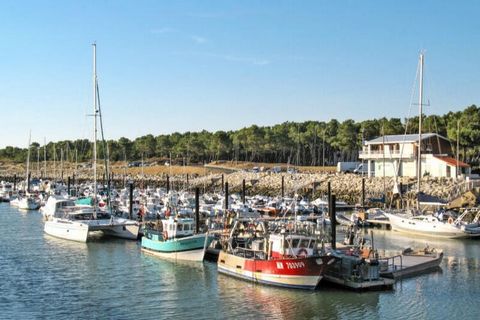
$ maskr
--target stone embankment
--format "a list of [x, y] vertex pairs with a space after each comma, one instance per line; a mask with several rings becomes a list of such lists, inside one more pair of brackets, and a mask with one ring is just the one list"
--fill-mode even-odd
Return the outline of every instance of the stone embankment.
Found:
[[[280, 196], [282, 191], [282, 176], [284, 181], [284, 196], [306, 195], [311, 199], [326, 195], [328, 182], [330, 182], [332, 193], [336, 194], [338, 200], [342, 200], [350, 204], [356, 204], [361, 202], [362, 190], [362, 176], [353, 174], [319, 173], [297, 173], [293, 174], [265, 172], [257, 173], [239, 171], [231, 173], [223, 173], [205, 172], [207, 175], [192, 174], [188, 175], [188, 183], [186, 174], [180, 174], [169, 176], [165, 173], [159, 174], [132, 174], [125, 176], [119, 173], [113, 175], [115, 186], [122, 187], [125, 181], [134, 181], [136, 186], [167, 187], [167, 175], [170, 184], [170, 188], [176, 190], [198, 187], [204, 192], [218, 191], [222, 190], [222, 174], [224, 182], [228, 182], [230, 192], [241, 192], [244, 179], [247, 195], [259, 194], [273, 196]], [[455, 181], [451, 178], [438, 178], [424, 177], [421, 182], [421, 191], [425, 194], [445, 200], [449, 200], [461, 193], [464, 183]], [[390, 177], [385, 178], [378, 177], [374, 178], [365, 178], [365, 198], [380, 198], [386, 192], [387, 196], [391, 195], [394, 188], [394, 179]], [[416, 178], [402, 178], [397, 180], [398, 187], [403, 186], [402, 193], [413, 198], [417, 188]], [[75, 177], [76, 181], [92, 181], [91, 170], [79, 170]], [[0, 180], [10, 180], [15, 173], [9, 172], [2, 172]], [[17, 181], [23, 180], [25, 173], [17, 172]], [[65, 183], [68, 175], [64, 174], [63, 179]], [[99, 181], [103, 179], [103, 175], [99, 175]], [[56, 180], [60, 179], [59, 173]]]
[[[301, 173], [288, 174], [236, 172], [224, 176], [224, 181], [229, 183], [229, 191], [234, 192], [241, 192], [244, 178], [248, 195], [259, 194], [276, 196], [281, 194], [282, 186], [282, 175], [284, 180], [284, 196], [292, 196], [296, 194], [318, 197], [327, 194], [328, 182], [330, 182], [332, 193], [336, 194], [337, 199], [345, 201], [350, 204], [360, 203], [362, 194], [362, 177], [354, 174], [307, 174]], [[446, 200], [457, 194], [460, 184], [449, 178], [426, 178], [421, 180], [421, 191], [426, 194]], [[395, 182], [393, 178], [365, 178], [365, 198], [380, 198], [386, 189], [387, 196], [392, 194]], [[201, 187], [212, 185], [219, 189], [221, 185], [221, 174], [212, 174], [194, 179], [190, 183], [190, 187]], [[399, 178], [397, 182], [399, 190], [401, 186], [404, 194], [414, 194], [417, 189], [417, 182], [415, 178]]]

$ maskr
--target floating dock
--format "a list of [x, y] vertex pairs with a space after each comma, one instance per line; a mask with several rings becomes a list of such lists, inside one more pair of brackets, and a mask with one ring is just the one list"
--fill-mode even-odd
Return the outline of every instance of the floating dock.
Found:
[[393, 257], [379, 258], [381, 265], [380, 272], [381, 276], [394, 279], [399, 279], [414, 276], [438, 268], [443, 258], [443, 251], [429, 251], [426, 249], [414, 252], [405, 252], [400, 255], [394, 256]]
[[375, 280], [359, 280], [361, 281], [356, 280], [348, 279], [331, 275], [325, 275], [324, 280], [330, 283], [341, 286], [345, 288], [350, 289], [356, 291], [366, 291], [387, 290], [391, 290], [395, 282], [394, 279], [385, 278], [381, 277]]

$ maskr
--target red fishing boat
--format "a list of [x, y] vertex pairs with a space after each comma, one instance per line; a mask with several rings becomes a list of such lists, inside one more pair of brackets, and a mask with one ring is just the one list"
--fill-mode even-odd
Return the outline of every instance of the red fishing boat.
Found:
[[283, 228], [278, 234], [267, 230], [264, 222], [253, 223], [245, 221], [236, 221], [228, 239], [219, 255], [218, 262], [218, 272], [257, 283], [284, 287], [306, 289], [316, 289], [327, 267], [333, 263], [335, 258], [324, 253], [318, 249], [316, 236], [287, 231]]

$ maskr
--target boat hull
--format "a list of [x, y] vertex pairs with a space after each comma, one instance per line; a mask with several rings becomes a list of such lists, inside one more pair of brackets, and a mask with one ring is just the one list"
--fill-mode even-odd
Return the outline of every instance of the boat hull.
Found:
[[326, 257], [309, 257], [303, 258], [281, 259], [261, 260], [245, 258], [221, 251], [218, 260], [218, 272], [257, 283], [282, 287], [304, 289], [315, 289], [318, 285], [322, 278], [329, 261], [334, 258]]
[[480, 236], [480, 232], [470, 232], [452, 224], [440, 222], [426, 222], [414, 220], [409, 218], [386, 213], [386, 215], [389, 219], [392, 230], [404, 233], [423, 236], [445, 238], [465, 238], [478, 237]]
[[152, 235], [147, 232], [145, 236], [142, 239], [142, 251], [149, 254], [162, 258], [176, 260], [199, 261], [203, 261], [206, 248], [213, 239], [213, 237], [202, 234], [195, 235], [182, 238], [178, 238], [166, 240], [160, 239], [157, 235]]
[[111, 236], [125, 239], [136, 240], [138, 236], [139, 226], [137, 223], [128, 221], [120, 221], [108, 219], [78, 221], [54, 218], [45, 222], [44, 232], [50, 235], [63, 239], [82, 242], [87, 242], [88, 238], [89, 232], [94, 231], [101, 231], [105, 234]]
[[76, 222], [62, 221], [52, 220], [54, 221], [46, 221], [44, 227], [44, 232], [52, 236], [63, 239], [81, 242], [86, 242], [88, 237], [89, 227], [85, 224]]

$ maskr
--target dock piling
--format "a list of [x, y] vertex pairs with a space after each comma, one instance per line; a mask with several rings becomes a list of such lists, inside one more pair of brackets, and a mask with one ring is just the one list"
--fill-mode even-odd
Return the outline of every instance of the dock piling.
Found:
[[169, 193], [170, 189], [170, 179], [169, 175], [167, 175], [166, 180], [166, 190], [167, 194]]
[[365, 178], [362, 178], [362, 191], [361, 206], [364, 207], [365, 205]]
[[225, 212], [227, 212], [228, 208], [229, 195], [228, 182], [226, 182], [225, 185]]
[[199, 231], [200, 223], [199, 202], [199, 194], [200, 190], [197, 186], [195, 189], [195, 218], [196, 232], [198, 235]]
[[246, 183], [245, 179], [243, 179], [242, 184], [242, 199], [244, 205], [246, 202]]
[[133, 215], [133, 194], [134, 186], [133, 182], [130, 182], [129, 185], [129, 219], [132, 219]]
[[333, 250], [336, 250], [336, 200], [336, 196], [332, 194], [329, 198], [329, 211], [331, 223], [331, 246]]

